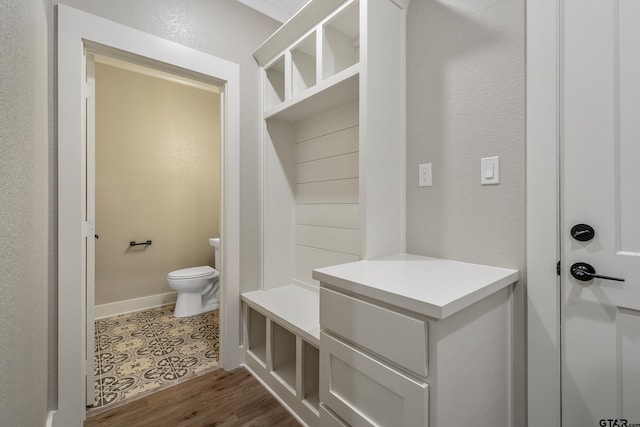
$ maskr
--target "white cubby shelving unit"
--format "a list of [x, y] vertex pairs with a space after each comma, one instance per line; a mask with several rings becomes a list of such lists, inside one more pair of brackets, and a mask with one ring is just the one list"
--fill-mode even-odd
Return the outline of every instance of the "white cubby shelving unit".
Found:
[[262, 280], [258, 290], [242, 294], [245, 322], [245, 359], [247, 367], [306, 425], [318, 425], [321, 403], [318, 396], [320, 331], [318, 313], [318, 282], [312, 278], [312, 271], [317, 268], [404, 252], [405, 132], [405, 28], [407, 0], [312, 0], [257, 49], [254, 56], [261, 69], [262, 91], [261, 135], [262, 261]]

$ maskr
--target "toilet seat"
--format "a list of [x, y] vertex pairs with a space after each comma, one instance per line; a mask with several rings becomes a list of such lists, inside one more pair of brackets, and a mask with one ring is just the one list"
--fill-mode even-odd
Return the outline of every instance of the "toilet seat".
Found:
[[200, 266], [196, 267], [192, 267], [173, 271], [168, 274], [168, 279], [173, 279], [177, 280], [182, 279], [209, 278], [214, 278], [218, 276], [219, 272], [213, 268], [209, 266]]

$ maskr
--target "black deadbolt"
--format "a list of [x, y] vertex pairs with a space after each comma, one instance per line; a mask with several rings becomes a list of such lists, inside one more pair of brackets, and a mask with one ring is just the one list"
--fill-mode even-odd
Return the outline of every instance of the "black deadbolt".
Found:
[[595, 235], [595, 230], [590, 226], [586, 224], [577, 224], [572, 227], [570, 232], [572, 237], [577, 240], [584, 242], [589, 241], [593, 239]]

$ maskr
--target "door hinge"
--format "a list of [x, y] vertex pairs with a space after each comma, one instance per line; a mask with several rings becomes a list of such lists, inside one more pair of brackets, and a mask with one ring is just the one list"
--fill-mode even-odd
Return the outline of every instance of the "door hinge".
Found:
[[84, 94], [85, 98], [93, 98], [95, 94], [95, 81], [93, 80], [89, 80], [85, 82], [84, 89]]
[[84, 222], [83, 225], [83, 232], [84, 236], [82, 237], [86, 237], [95, 236], [95, 230], [94, 226], [92, 222]]
[[561, 274], [561, 262], [559, 261], [557, 261], [556, 270], [557, 275], [560, 276]]

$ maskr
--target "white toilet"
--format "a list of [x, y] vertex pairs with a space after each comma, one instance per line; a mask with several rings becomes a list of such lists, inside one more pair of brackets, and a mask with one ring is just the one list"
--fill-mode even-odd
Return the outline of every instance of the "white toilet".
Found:
[[[172, 271], [168, 274], [167, 279], [170, 287], [178, 292], [174, 315], [176, 317], [184, 317], [191, 316], [217, 309], [219, 306], [218, 298], [219, 288], [219, 271], [209, 266], [199, 266]], [[215, 253], [215, 263], [216, 267], [220, 268], [220, 238], [211, 238], [209, 241], [210, 245], [214, 247]]]

